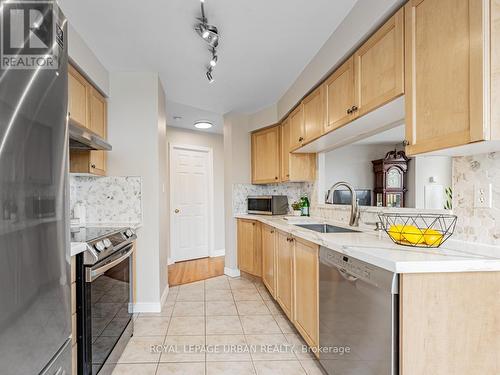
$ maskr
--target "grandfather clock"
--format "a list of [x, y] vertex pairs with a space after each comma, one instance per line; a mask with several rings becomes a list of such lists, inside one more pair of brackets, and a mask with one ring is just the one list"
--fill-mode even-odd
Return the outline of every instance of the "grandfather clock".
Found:
[[406, 179], [406, 175], [408, 168], [409, 158], [407, 158], [404, 151], [398, 151], [394, 150], [387, 153], [383, 159], [372, 161], [375, 178], [375, 186], [374, 190], [375, 196], [375, 205], [381, 207], [405, 207]]

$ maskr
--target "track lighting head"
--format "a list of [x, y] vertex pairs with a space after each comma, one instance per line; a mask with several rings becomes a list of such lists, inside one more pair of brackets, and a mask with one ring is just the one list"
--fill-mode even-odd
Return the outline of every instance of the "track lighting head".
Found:
[[209, 63], [211, 67], [215, 67], [216, 66], [218, 61], [218, 57], [214, 48], [212, 51], [212, 58]]
[[211, 67], [207, 70], [206, 74], [207, 80], [208, 78], [209, 83], [213, 83], [215, 81], [213, 77], [212, 72], [213, 71]]

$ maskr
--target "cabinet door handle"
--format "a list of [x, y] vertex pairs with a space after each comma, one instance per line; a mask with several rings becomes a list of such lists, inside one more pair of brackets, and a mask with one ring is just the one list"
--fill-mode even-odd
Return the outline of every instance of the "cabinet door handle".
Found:
[[278, 177], [276, 175], [275, 180], [278, 180]]
[[299, 142], [301, 142], [305, 139], [303, 137], [299, 137]]
[[96, 165], [95, 164], [91, 164], [91, 168], [95, 169], [96, 167]]
[[352, 112], [351, 108], [347, 109], [347, 114], [351, 114]]
[[407, 146], [411, 143], [409, 141], [405, 139], [403, 142], [404, 147], [405, 146]]
[[356, 106], [352, 106], [351, 111], [354, 112], [358, 110], [358, 107]]
[[271, 235], [272, 234], [276, 232], [273, 230], [270, 231]]

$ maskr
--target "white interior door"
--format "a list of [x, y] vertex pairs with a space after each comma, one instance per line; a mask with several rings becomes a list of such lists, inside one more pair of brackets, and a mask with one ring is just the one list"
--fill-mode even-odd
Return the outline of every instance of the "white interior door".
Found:
[[171, 234], [172, 256], [174, 261], [180, 261], [205, 257], [209, 256], [210, 218], [211, 170], [211, 153], [209, 149], [204, 149], [187, 146], [171, 146], [170, 180], [171, 188]]

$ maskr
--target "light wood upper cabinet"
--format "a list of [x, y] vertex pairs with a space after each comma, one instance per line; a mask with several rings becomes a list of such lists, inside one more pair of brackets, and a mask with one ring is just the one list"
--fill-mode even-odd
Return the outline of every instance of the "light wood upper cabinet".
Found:
[[484, 94], [484, 78], [483, 46], [485, 42], [483, 31], [483, 4], [490, 3], [478, 0], [422, 0], [408, 2], [405, 7], [406, 114], [407, 154], [412, 155], [466, 144], [489, 138], [486, 133], [487, 121], [483, 118]]
[[277, 233], [273, 227], [266, 225], [262, 225], [262, 280], [265, 285], [273, 297], [275, 296], [275, 283], [276, 285], [275, 278], [276, 275], [275, 270], [275, 259], [276, 253]]
[[107, 138], [107, 103], [105, 98], [95, 89], [91, 87], [89, 95], [90, 117], [89, 128], [94, 132], [103, 138]]
[[325, 99], [323, 86], [320, 86], [304, 99], [301, 104], [303, 107], [303, 122], [304, 120], [303, 128], [303, 143], [307, 143], [319, 137], [323, 134], [324, 124], [324, 101]]
[[305, 136], [304, 127], [304, 115], [303, 106], [299, 105], [289, 116], [290, 126], [290, 140], [289, 147], [290, 151], [294, 150], [301, 147], [304, 142], [304, 134]]
[[355, 117], [351, 109], [355, 102], [354, 91], [354, 60], [352, 56], [328, 78], [324, 84], [324, 88], [326, 99], [326, 119], [324, 129], [324, 133], [334, 130], [351, 121]]
[[281, 181], [285, 182], [290, 180], [290, 122], [288, 117], [281, 126], [281, 146], [280, 144], [281, 150]]
[[268, 128], [252, 133], [251, 138], [252, 158], [252, 183], [257, 184], [279, 182], [280, 172], [280, 158], [281, 154], [280, 143], [280, 132], [281, 130], [279, 126], [273, 126], [275, 127]]
[[293, 255], [294, 248], [293, 239], [289, 234], [279, 231], [278, 232], [276, 266], [276, 271], [277, 275], [276, 282], [276, 300], [290, 320], [293, 321]]
[[261, 276], [262, 272], [262, 260], [261, 237], [261, 227], [260, 223], [252, 220], [238, 219], [237, 222], [237, 237], [238, 259], [238, 265], [240, 270], [256, 276]]
[[290, 154], [290, 122], [288, 117], [283, 123], [281, 127], [281, 182], [286, 182], [290, 181], [294, 182], [311, 181], [315, 181], [316, 163], [316, 154], [311, 153], [297, 154]]
[[319, 293], [319, 276], [318, 245], [306, 241], [299, 238], [295, 238], [294, 260], [293, 264], [294, 266], [294, 322], [297, 328], [309, 346], [316, 347], [319, 345], [319, 321], [318, 323], [319, 311], [318, 299]]
[[404, 93], [404, 10], [400, 9], [376, 32], [354, 53], [355, 85], [355, 102], [353, 110], [356, 117], [361, 116], [383, 105]]
[[89, 104], [88, 100], [91, 87], [88, 82], [72, 65], [68, 65], [68, 111], [70, 120], [75, 122], [82, 126], [89, 128], [90, 119], [89, 116]]

